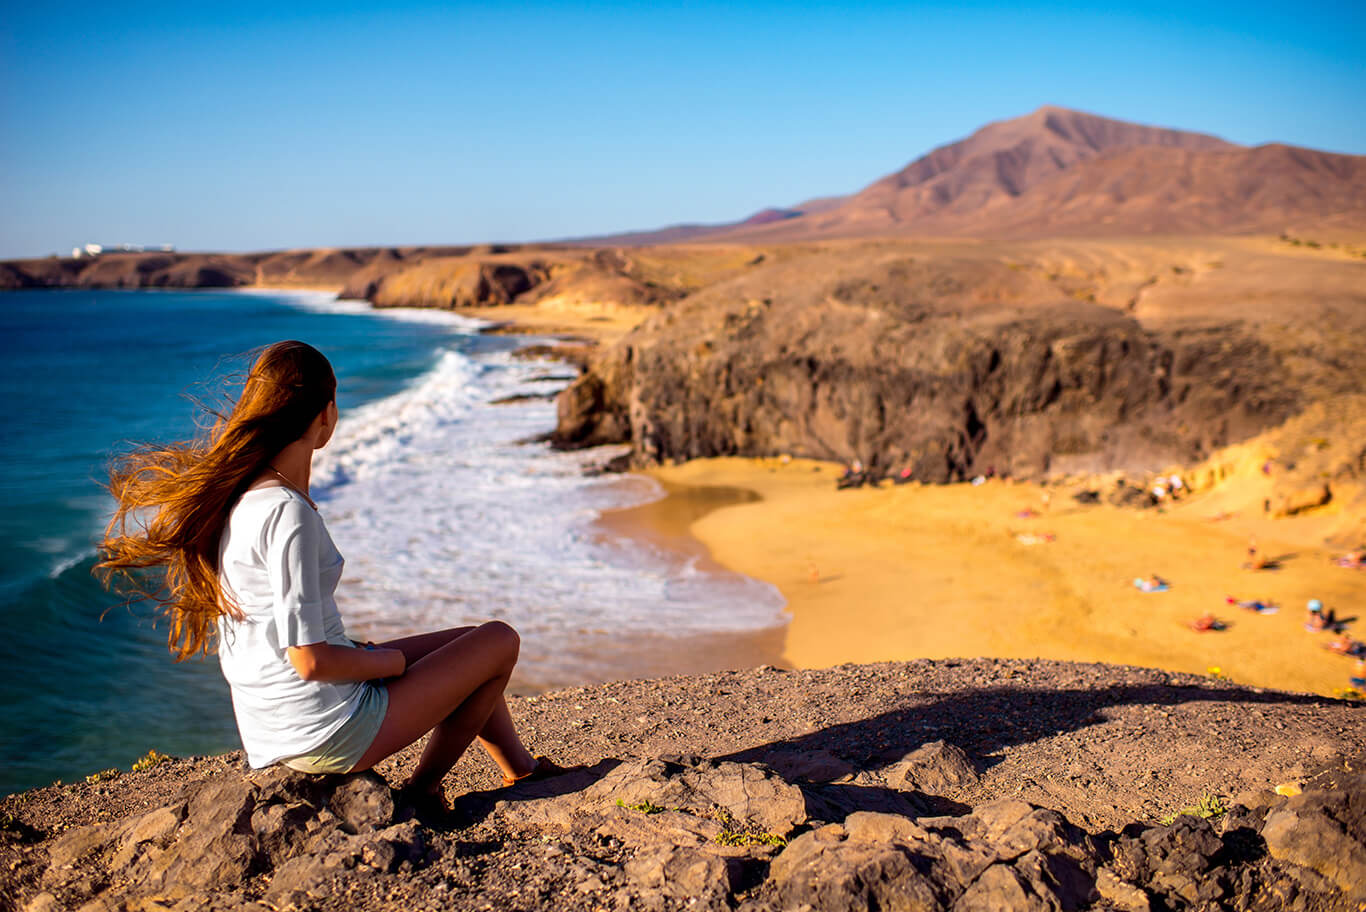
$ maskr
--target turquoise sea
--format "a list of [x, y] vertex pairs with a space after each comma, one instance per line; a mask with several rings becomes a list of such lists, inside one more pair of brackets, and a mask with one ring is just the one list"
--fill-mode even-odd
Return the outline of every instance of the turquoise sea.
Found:
[[502, 616], [524, 634], [521, 686], [530, 690], [640, 674], [621, 658], [639, 652], [640, 637], [763, 630], [783, 624], [782, 600], [772, 588], [743, 578], [699, 573], [691, 563], [604, 535], [591, 524], [601, 510], [656, 498], [660, 493], [643, 480], [584, 477], [589, 455], [554, 453], [534, 439], [554, 427], [552, 393], [571, 378], [563, 365], [514, 359], [509, 338], [479, 334], [475, 322], [436, 312], [384, 311], [314, 293], [97, 291], [67, 290], [0, 294], [0, 771], [0, 794], [129, 764], [150, 748], [177, 755], [208, 754], [238, 746], [228, 695], [214, 659], [173, 663], [165, 648], [165, 625], [147, 605], [124, 606], [93, 579], [94, 548], [112, 504], [102, 485], [107, 460], [131, 441], [185, 440], [206, 415], [196, 401], [221, 404], [226, 380], [245, 367], [249, 351], [286, 337], [307, 340], [333, 360], [343, 423], [315, 466], [314, 494], [349, 564], [338, 598], [353, 634], [373, 639]]

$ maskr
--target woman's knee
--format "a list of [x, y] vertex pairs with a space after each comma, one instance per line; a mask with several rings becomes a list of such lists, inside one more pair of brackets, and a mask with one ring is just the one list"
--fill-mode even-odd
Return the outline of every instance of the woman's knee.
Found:
[[519, 654], [520, 646], [520, 637], [514, 628], [502, 621], [495, 620], [487, 622], [480, 627], [492, 641], [496, 648], [500, 649], [507, 657], [510, 663], [515, 663]]

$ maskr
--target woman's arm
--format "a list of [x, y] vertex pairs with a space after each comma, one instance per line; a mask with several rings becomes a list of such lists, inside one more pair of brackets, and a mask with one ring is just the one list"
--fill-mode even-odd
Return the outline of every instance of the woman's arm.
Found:
[[406, 669], [406, 660], [402, 650], [389, 648], [354, 648], [321, 642], [307, 645], [287, 647], [287, 657], [302, 680], [335, 683], [396, 677], [402, 675]]

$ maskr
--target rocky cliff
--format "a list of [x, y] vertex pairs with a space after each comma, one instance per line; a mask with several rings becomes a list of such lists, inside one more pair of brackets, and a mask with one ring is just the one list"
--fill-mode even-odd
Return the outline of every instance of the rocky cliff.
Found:
[[[1191, 267], [1174, 265], [1134, 284], [1111, 262], [1088, 286], [1050, 266], [982, 250], [938, 252], [890, 243], [822, 247], [803, 256], [758, 265], [742, 275], [707, 287], [656, 314], [597, 359], [587, 374], [561, 395], [556, 443], [568, 447], [631, 441], [637, 463], [726, 455], [767, 456], [781, 453], [862, 463], [883, 474], [904, 471], [923, 482], [953, 481], [991, 470], [1031, 476], [1060, 472], [1150, 468], [1198, 460], [1219, 447], [1280, 423], [1321, 396], [1349, 392], [1366, 370], [1366, 353], [1348, 336], [1335, 336], [1315, 359], [1278, 330], [1292, 324], [1299, 335], [1325, 317], [1330, 297], [1287, 288], [1272, 302], [1263, 288], [1258, 305], [1243, 304], [1212, 270], [1179, 290], [1171, 308], [1154, 307], [1158, 286], [1184, 280]], [[1344, 295], [1366, 301], [1361, 267], [1344, 263]], [[1340, 318], [1355, 327], [1362, 323], [1359, 309]]]
[[81, 783], [8, 796], [0, 807], [0, 908], [27, 910], [428, 909], [887, 909], [1356, 910], [1366, 899], [1366, 784], [1359, 767], [1366, 741], [1360, 708], [1330, 699], [1242, 688], [1223, 682], [1133, 668], [1021, 661], [910, 662], [790, 673], [771, 668], [576, 689], [510, 702], [517, 724], [537, 750], [583, 766], [567, 776], [513, 789], [491, 789], [492, 769], [478, 757], [465, 758], [449, 780], [451, 814], [415, 813], [389, 786], [413, 767], [413, 749], [359, 777], [307, 777], [280, 770], [244, 774], [239, 755], [163, 762], [139, 773], [107, 771]]

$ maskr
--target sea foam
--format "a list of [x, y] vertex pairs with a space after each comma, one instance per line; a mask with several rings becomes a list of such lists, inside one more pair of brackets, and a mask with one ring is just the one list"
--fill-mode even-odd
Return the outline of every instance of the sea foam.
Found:
[[[585, 468], [605, 454], [563, 453], [536, 441], [555, 426], [554, 402], [542, 396], [565, 385], [562, 364], [514, 358], [508, 351], [470, 354], [450, 346], [441, 352], [432, 368], [398, 393], [343, 414], [332, 442], [315, 459], [313, 489], [334, 539], [348, 563], [337, 598], [354, 634], [379, 639], [502, 618], [523, 634], [521, 675], [541, 683], [577, 683], [614, 677], [612, 645], [650, 636], [692, 636], [754, 632], [784, 624], [783, 599], [774, 587], [739, 575], [698, 570], [695, 558], [662, 552], [644, 543], [612, 538], [593, 524], [602, 511], [644, 503], [664, 496], [658, 485], [643, 476], [585, 476]], [[516, 396], [531, 397], [501, 405], [494, 401]]]

